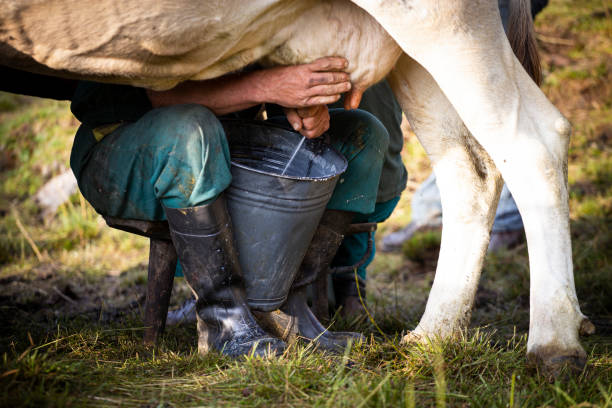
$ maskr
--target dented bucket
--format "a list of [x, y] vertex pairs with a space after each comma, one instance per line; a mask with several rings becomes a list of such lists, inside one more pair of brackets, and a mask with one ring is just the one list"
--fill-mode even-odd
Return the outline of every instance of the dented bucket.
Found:
[[275, 310], [284, 303], [291, 285], [340, 175], [346, 170], [347, 162], [343, 156], [321, 139], [306, 140], [285, 174], [281, 175], [285, 166], [301, 139], [300, 134], [282, 127], [261, 122], [222, 121], [230, 147], [232, 166], [232, 183], [225, 193], [232, 222], [239, 259], [244, 276], [249, 307], [263, 311]]

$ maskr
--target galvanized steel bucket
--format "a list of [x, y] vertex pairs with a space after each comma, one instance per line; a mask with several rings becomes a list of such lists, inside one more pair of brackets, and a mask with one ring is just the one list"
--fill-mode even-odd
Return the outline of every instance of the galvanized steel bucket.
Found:
[[255, 121], [249, 122], [228, 120], [223, 122], [230, 148], [232, 164], [232, 183], [225, 193], [232, 222], [239, 259], [244, 276], [249, 307], [263, 311], [270, 311], [279, 308], [285, 301], [291, 285], [340, 175], [346, 170], [347, 162], [343, 156], [319, 138], [305, 141], [285, 175], [280, 175], [301, 139], [301, 135], [283, 127]]

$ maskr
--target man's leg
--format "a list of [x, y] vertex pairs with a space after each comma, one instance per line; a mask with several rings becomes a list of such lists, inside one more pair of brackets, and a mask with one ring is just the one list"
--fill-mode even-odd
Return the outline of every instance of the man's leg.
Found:
[[221, 124], [210, 111], [198, 105], [177, 105], [171, 107], [153, 110], [137, 121], [120, 127], [96, 143], [93, 130], [83, 126], [79, 129], [73, 150], [71, 162], [83, 194], [100, 213], [117, 217], [150, 220], [161, 220], [167, 217], [173, 241], [187, 281], [195, 296], [198, 325], [199, 351], [203, 354], [212, 348], [232, 357], [251, 353], [260, 354], [280, 352], [285, 348], [282, 342], [269, 336], [258, 326], [246, 305], [241, 273], [234, 246], [231, 224], [222, 193], [231, 182], [229, 150]]
[[[332, 277], [336, 308], [341, 307], [341, 315], [346, 318], [351, 318], [362, 316], [364, 312], [359, 296], [365, 301], [366, 293], [366, 269], [374, 258], [376, 249], [373, 244], [370, 254], [364, 264], [357, 268], [357, 281], [354, 271], [346, 273], [335, 273]], [[332, 262], [332, 267], [349, 266], [357, 263], [366, 255], [369, 239], [374, 240], [375, 232], [355, 234], [345, 237], [337, 253]], [[400, 196], [386, 202], [376, 203], [374, 212], [366, 215], [358, 214], [353, 218], [352, 223], [379, 223], [385, 221], [391, 214], [399, 201]]]
[[171, 107], [152, 110], [136, 122], [121, 126], [96, 143], [93, 131], [82, 125], [77, 134], [71, 159], [71, 165], [76, 176], [82, 193], [99, 213], [115, 217], [145, 220], [165, 220], [166, 216], [163, 207], [179, 208], [210, 204], [231, 184], [229, 151], [222, 127], [214, 115], [203, 107], [195, 105], [178, 105]]

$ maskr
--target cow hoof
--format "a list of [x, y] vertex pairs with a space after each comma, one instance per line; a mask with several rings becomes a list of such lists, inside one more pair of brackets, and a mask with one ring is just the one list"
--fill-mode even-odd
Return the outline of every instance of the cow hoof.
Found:
[[527, 356], [528, 362], [551, 381], [581, 374], [586, 365], [587, 357], [585, 352], [581, 349], [569, 353], [566, 351], [561, 354], [543, 353], [536, 351], [528, 353]]

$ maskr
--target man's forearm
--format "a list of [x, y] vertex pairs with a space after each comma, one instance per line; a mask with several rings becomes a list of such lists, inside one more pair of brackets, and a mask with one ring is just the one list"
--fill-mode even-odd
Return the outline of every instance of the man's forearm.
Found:
[[247, 73], [232, 74], [219, 78], [203, 81], [188, 81], [180, 84], [174, 88], [166, 91], [146, 91], [154, 108], [179, 104], [194, 103], [208, 107], [216, 115], [222, 115], [242, 110], [269, 101], [263, 86], [262, 88], [261, 70]]
[[211, 109], [215, 114], [220, 115], [244, 109], [262, 103], [268, 102], [277, 104], [287, 108], [303, 108], [329, 104], [338, 100], [342, 93], [349, 91], [351, 87], [349, 75], [344, 70], [347, 66], [347, 60], [339, 57], [323, 57], [308, 64], [275, 67], [246, 73], [231, 74], [222, 77], [204, 81], [187, 81], [170, 90], [161, 92], [147, 91], [154, 107], [158, 107], [186, 103], [198, 103]]

